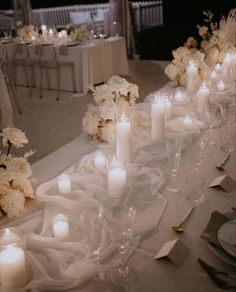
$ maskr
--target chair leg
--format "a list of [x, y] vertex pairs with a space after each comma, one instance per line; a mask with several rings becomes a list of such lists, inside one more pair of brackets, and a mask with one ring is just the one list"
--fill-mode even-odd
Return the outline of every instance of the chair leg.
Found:
[[60, 88], [60, 68], [57, 68], [56, 71], [57, 75], [56, 73], [57, 83], [57, 96], [56, 100], [58, 101], [59, 100]]
[[34, 66], [31, 66], [30, 69], [31, 74], [30, 77], [30, 97], [32, 97], [33, 86], [35, 86], [35, 79], [34, 70]]
[[50, 73], [49, 68], [46, 69], [47, 79], [48, 89], [51, 90], [51, 84], [50, 77]]
[[75, 77], [74, 64], [72, 64], [71, 68], [72, 72], [73, 86], [73, 92], [76, 93], [76, 86]]
[[12, 82], [9, 86], [10, 92], [11, 90], [11, 95], [15, 103], [17, 110], [19, 114], [22, 114], [22, 111], [18, 102], [16, 95], [16, 90], [14, 82], [13, 84]]
[[40, 85], [39, 92], [39, 98], [42, 98], [42, 93], [43, 79], [43, 69], [40, 65], [40, 83], [39, 87]]
[[29, 84], [28, 71], [28, 66], [24, 66], [25, 73], [26, 83], [27, 88], [31, 87], [30, 86]]

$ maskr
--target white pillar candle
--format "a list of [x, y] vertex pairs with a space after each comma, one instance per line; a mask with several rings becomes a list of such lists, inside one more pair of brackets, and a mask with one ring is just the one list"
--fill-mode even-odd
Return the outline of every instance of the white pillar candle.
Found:
[[178, 90], [175, 94], [175, 100], [178, 101], [183, 101], [184, 97], [183, 99], [183, 94], [179, 91]]
[[222, 65], [222, 71], [223, 77], [225, 81], [228, 81], [231, 76], [231, 67], [232, 63], [231, 60], [231, 56], [228, 52], [225, 56], [224, 61]]
[[58, 177], [58, 191], [62, 194], [69, 194], [71, 191], [71, 180], [69, 176], [65, 174], [63, 174]]
[[53, 231], [55, 238], [60, 239], [65, 239], [69, 234], [69, 225], [67, 216], [66, 216], [63, 214], [59, 214], [54, 217], [52, 224]]
[[67, 38], [67, 30], [63, 30], [62, 29], [61, 34], [63, 38]]
[[210, 75], [212, 81], [215, 81], [217, 78], [217, 74], [215, 70], [213, 70]]
[[132, 131], [131, 122], [129, 118], [123, 114], [122, 115], [118, 120], [116, 124], [116, 151], [117, 159], [122, 163], [129, 163], [131, 160], [131, 139]]
[[192, 118], [188, 115], [186, 115], [183, 121], [183, 123], [187, 128], [191, 128], [193, 124], [193, 122]]
[[186, 76], [187, 82], [186, 86], [187, 90], [192, 91], [196, 91], [197, 87], [198, 79], [198, 69], [196, 63], [191, 60], [190, 60], [189, 64], [186, 70]]
[[165, 100], [161, 98], [160, 99], [160, 94], [159, 97], [157, 95], [152, 102], [151, 107], [151, 137], [153, 141], [157, 140], [161, 140], [165, 138]]
[[172, 112], [172, 103], [170, 99], [169, 98], [165, 98], [165, 115], [166, 119], [167, 119], [171, 118]]
[[217, 73], [221, 73], [220, 72], [222, 68], [220, 64], [219, 63], [215, 65], [215, 70]]
[[27, 275], [26, 264], [26, 258], [25, 254], [24, 249], [16, 245], [20, 243], [19, 240], [21, 239], [13, 232], [7, 228], [2, 233], [1, 241], [0, 262], [0, 278], [2, 287], [7, 287], [16, 288], [25, 285], [28, 279]]
[[220, 81], [217, 85], [218, 90], [220, 91], [224, 91], [225, 89], [225, 84], [222, 79], [221, 81], [220, 79]]
[[62, 38], [63, 37], [61, 32], [58, 33], [58, 38]]
[[118, 166], [115, 167], [109, 170], [108, 175], [108, 188], [109, 194], [111, 197], [118, 198], [124, 195], [126, 191], [127, 185], [127, 178], [126, 171], [120, 167]]
[[97, 151], [94, 158], [94, 162], [96, 169], [104, 169], [106, 166], [106, 158], [105, 154], [101, 151]]
[[207, 103], [209, 98], [210, 92], [206, 82], [202, 82], [196, 95], [197, 99], [197, 112], [200, 114], [205, 112]]

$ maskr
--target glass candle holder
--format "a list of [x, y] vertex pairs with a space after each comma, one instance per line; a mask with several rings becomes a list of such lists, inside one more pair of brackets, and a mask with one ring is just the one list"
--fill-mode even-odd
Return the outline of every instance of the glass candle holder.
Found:
[[151, 99], [151, 135], [152, 141], [159, 140], [163, 140], [165, 137], [165, 110], [166, 104], [165, 100], [161, 95], [159, 91], [158, 93], [154, 94]]
[[163, 97], [165, 100], [165, 117], [166, 119], [170, 119], [172, 115], [172, 96], [164, 95]]
[[206, 107], [209, 99], [210, 92], [208, 82], [204, 81], [203, 80], [200, 84], [199, 88], [196, 94], [197, 100], [197, 112], [200, 114], [204, 113], [206, 111]]
[[20, 287], [24, 286], [27, 282], [28, 278], [27, 272], [26, 261], [25, 247], [23, 238], [23, 234], [15, 228], [5, 228], [0, 231], [0, 272], [1, 286], [5, 287], [14, 288]]
[[131, 160], [131, 147], [132, 129], [132, 125], [131, 120], [128, 116], [123, 113], [117, 118], [116, 125], [116, 152], [117, 158], [122, 164], [129, 163]]
[[113, 155], [109, 160], [108, 165], [109, 169], [108, 170], [108, 192], [111, 197], [116, 198], [122, 197], [127, 191], [127, 175], [126, 170], [124, 165], [118, 161], [115, 155]]
[[97, 151], [96, 152], [94, 158], [94, 164], [97, 170], [101, 170], [106, 168], [106, 156], [104, 152], [99, 150]]
[[67, 174], [63, 174], [58, 177], [58, 190], [60, 194], [69, 194], [71, 191], [71, 180], [70, 176], [66, 175]]
[[67, 238], [69, 234], [69, 224], [68, 217], [65, 215], [60, 213], [55, 216], [52, 221], [52, 225], [53, 233], [55, 237], [56, 238], [61, 240]]
[[196, 63], [192, 60], [191, 61], [190, 59], [189, 64], [186, 70], [187, 83], [186, 86], [187, 90], [191, 91], [195, 91], [197, 90], [198, 78], [198, 68]]

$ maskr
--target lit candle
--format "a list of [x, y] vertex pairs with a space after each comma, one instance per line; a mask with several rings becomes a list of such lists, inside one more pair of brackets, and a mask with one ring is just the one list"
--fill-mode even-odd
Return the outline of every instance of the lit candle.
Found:
[[58, 177], [58, 191], [62, 194], [67, 194], [71, 192], [71, 180], [69, 176], [65, 174], [63, 174]]
[[170, 99], [169, 98], [165, 98], [165, 115], [166, 119], [167, 119], [171, 118], [172, 112], [172, 104]]
[[23, 249], [19, 246], [17, 246], [19, 239], [15, 233], [7, 228], [3, 230], [1, 239], [0, 244], [1, 242], [0, 261], [0, 273], [1, 285], [5, 287], [9, 287], [14, 288], [20, 287], [26, 284], [27, 280], [26, 259], [25, 253]]
[[63, 30], [62, 29], [61, 34], [63, 38], [67, 38], [67, 31], [66, 30]]
[[183, 124], [187, 127], [192, 127], [193, 122], [192, 118], [188, 115], [186, 115], [183, 121]]
[[192, 91], [196, 91], [197, 87], [198, 79], [198, 69], [196, 63], [194, 61], [190, 60], [189, 64], [186, 70], [187, 85], [186, 86], [187, 90]]
[[183, 99], [183, 94], [179, 91], [178, 90], [175, 94], [175, 100], [178, 101], [183, 101], [184, 97]]
[[118, 120], [116, 124], [116, 151], [117, 159], [122, 163], [129, 163], [131, 160], [131, 139], [132, 131], [131, 122], [129, 118], [123, 114], [122, 114], [120, 118]]
[[126, 193], [127, 189], [127, 177], [125, 169], [122, 168], [118, 161], [114, 158], [113, 159], [110, 164], [110, 168], [108, 174], [108, 191], [110, 196], [116, 198], [118, 198], [122, 196]]
[[99, 169], [104, 169], [106, 166], [106, 158], [105, 154], [101, 151], [97, 151], [95, 155], [94, 162], [96, 168]]
[[36, 37], [35, 39], [35, 36], [33, 36], [31, 37], [32, 41], [35, 41]]
[[161, 98], [160, 97], [160, 93], [158, 93], [154, 98], [152, 102], [151, 109], [151, 137], [153, 141], [157, 140], [161, 140], [165, 138], [165, 100]]
[[53, 231], [55, 238], [60, 239], [65, 239], [69, 234], [69, 228], [68, 217], [66, 215], [62, 214], [59, 214], [54, 217], [52, 224]]
[[196, 95], [197, 97], [197, 112], [200, 114], [205, 112], [206, 107], [210, 93], [209, 89], [206, 82], [203, 81], [200, 85], [199, 90], [198, 90]]
[[228, 81], [229, 77], [230, 79], [231, 71], [231, 64], [232, 66], [231, 58], [231, 54], [227, 53], [225, 56], [224, 61], [222, 65], [222, 69], [223, 77], [225, 81]]
[[61, 32], [58, 33], [58, 38], [62, 38], [63, 37]]
[[211, 78], [214, 82], [216, 80], [217, 76], [217, 74], [215, 70], [213, 70], [210, 75]]
[[47, 29], [46, 25], [42, 25], [41, 27], [42, 31], [48, 30]]
[[224, 91], [225, 89], [225, 84], [221, 79], [220, 81], [217, 85], [219, 91]]
[[220, 72], [222, 68], [220, 64], [219, 63], [215, 65], [215, 70], [218, 74]]

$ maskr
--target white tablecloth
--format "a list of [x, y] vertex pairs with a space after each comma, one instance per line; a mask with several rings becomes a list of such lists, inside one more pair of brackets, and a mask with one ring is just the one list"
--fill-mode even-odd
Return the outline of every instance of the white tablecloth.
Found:
[[[70, 46], [65, 54], [61, 54], [58, 46], [56, 49], [59, 61], [71, 62], [74, 63], [75, 72], [76, 92], [85, 94], [88, 90], [88, 86], [105, 82], [113, 75], [128, 75], [128, 65], [126, 53], [125, 40], [121, 37], [112, 37], [107, 39], [94, 41], [93, 43], [78, 46]], [[61, 79], [60, 84], [61, 90], [73, 91], [73, 84], [70, 68], [66, 67], [61, 69]], [[42, 60], [48, 61], [52, 60], [52, 47], [50, 46], [43, 46], [43, 55]], [[25, 72], [20, 68], [17, 77], [17, 83], [20, 85], [26, 85]], [[31, 60], [38, 60], [38, 56], [34, 45], [28, 45]], [[56, 89], [56, 73], [50, 70], [51, 89]], [[9, 58], [12, 58], [13, 45], [11, 44], [6, 44]], [[35, 74], [36, 86], [39, 87], [39, 71], [36, 66]], [[43, 88], [47, 88], [48, 84], [44, 73], [43, 80]], [[24, 52], [23, 50], [17, 54], [17, 58], [25, 58]]]
[[7, 88], [3, 74], [1, 67], [0, 70], [0, 129], [13, 126], [13, 114], [12, 107], [10, 99]]
[[[201, 233], [205, 228], [209, 220], [211, 213], [216, 210], [222, 213], [227, 213], [231, 211], [230, 206], [235, 206], [235, 188], [229, 193], [219, 189], [214, 189], [206, 188], [206, 198], [204, 202], [197, 205], [191, 217], [186, 225], [184, 233], [178, 234], [174, 233], [171, 226], [179, 223], [183, 216], [189, 208], [189, 204], [184, 194], [180, 192], [177, 197], [170, 198], [164, 213], [157, 227], [144, 237], [132, 256], [129, 261], [129, 265], [134, 269], [137, 277], [133, 284], [135, 292], [144, 292], [168, 291], [172, 292], [185, 291], [197, 291], [201, 292], [210, 291], [220, 291], [201, 268], [197, 262], [197, 258], [200, 257], [210, 264], [214, 265], [220, 269], [231, 272], [235, 271], [235, 266], [230, 265], [224, 260], [217, 256], [208, 243], [201, 238]], [[39, 184], [52, 178], [63, 172], [74, 164], [74, 166], [69, 170], [73, 172], [78, 165], [78, 161], [86, 154], [88, 154], [95, 150], [97, 145], [88, 141], [83, 135], [50, 155], [39, 161], [32, 166], [35, 182]], [[182, 266], [178, 267], [170, 261], [166, 259], [154, 260], [154, 257], [164, 243], [175, 238], [179, 238], [190, 249], [190, 253]], [[208, 147], [201, 170], [206, 182], [206, 187], [210, 184], [214, 177], [221, 175], [223, 173], [215, 168], [219, 154], [219, 148]], [[193, 166], [193, 160], [196, 154], [195, 149], [191, 143], [188, 148], [183, 154], [179, 175], [178, 183], [180, 187], [184, 184], [185, 179], [190, 176]], [[88, 292], [97, 291], [101, 292], [108, 291], [121, 291], [101, 280], [92, 278], [83, 285], [69, 290], [62, 290], [61, 286], [59, 291], [79, 291]], [[235, 152], [231, 154], [225, 168], [225, 173], [236, 180], [236, 157]], [[36, 201], [30, 208], [26, 209], [26, 214], [40, 207]], [[219, 130], [215, 128], [213, 136], [219, 140]], [[165, 169], [165, 163], [160, 163], [158, 167]], [[183, 111], [182, 106], [175, 111], [175, 113]], [[190, 105], [189, 110], [194, 108], [194, 104]], [[168, 125], [170, 129], [171, 121], [169, 121]], [[7, 221], [1, 221], [2, 225]], [[207, 134], [204, 129], [203, 134]]]

